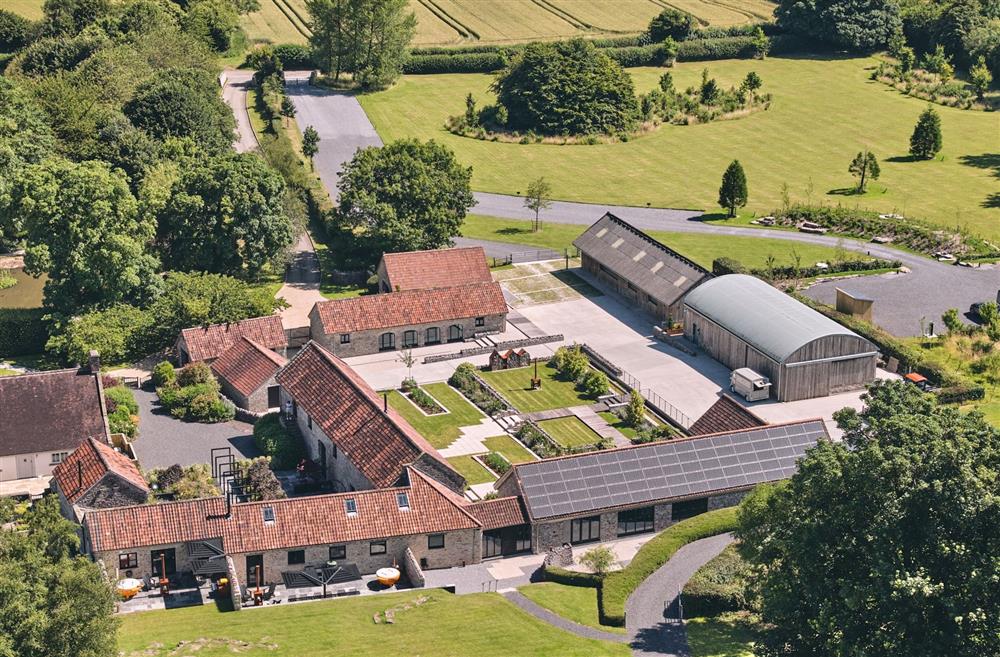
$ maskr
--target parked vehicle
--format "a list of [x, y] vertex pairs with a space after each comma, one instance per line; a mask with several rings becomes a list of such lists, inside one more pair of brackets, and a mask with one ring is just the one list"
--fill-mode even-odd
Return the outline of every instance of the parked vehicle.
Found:
[[931, 392], [936, 389], [927, 378], [920, 374], [915, 372], [907, 374], [903, 377], [905, 381], [916, 386], [923, 391], [927, 392]]
[[768, 378], [758, 373], [750, 368], [740, 368], [735, 370], [731, 374], [731, 383], [730, 390], [742, 396], [749, 402], [767, 399], [770, 397], [770, 388], [772, 384]]

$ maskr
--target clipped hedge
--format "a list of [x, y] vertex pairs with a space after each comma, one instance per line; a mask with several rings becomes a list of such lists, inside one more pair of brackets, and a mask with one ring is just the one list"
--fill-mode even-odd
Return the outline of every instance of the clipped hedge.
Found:
[[726, 257], [721, 257], [713, 260], [712, 271], [712, 275], [719, 276], [730, 274], [747, 274], [747, 268], [740, 262], [732, 258]]
[[674, 524], [646, 543], [623, 570], [608, 574], [603, 581], [599, 598], [600, 623], [608, 625], [625, 626], [625, 603], [641, 583], [661, 567], [683, 546], [700, 539], [732, 531], [737, 528], [737, 507], [729, 507], [705, 513]]
[[545, 566], [543, 569], [543, 574], [546, 581], [572, 586], [590, 588], [601, 588], [602, 577], [593, 573], [573, 571], [554, 566]]
[[689, 617], [701, 616], [713, 617], [723, 613], [748, 609], [747, 590], [748, 580], [750, 576], [750, 567], [739, 555], [735, 545], [730, 545], [721, 553], [699, 569], [683, 588], [683, 603], [685, 615]]
[[46, 323], [42, 319], [45, 311], [39, 308], [32, 309], [17, 308], [5, 308], [0, 310], [0, 357], [20, 356], [39, 353], [43, 351], [49, 336]]
[[672, 62], [675, 56], [672, 48], [662, 44], [655, 44], [651, 45], [601, 49], [602, 52], [624, 67], [655, 66], [662, 66]]
[[935, 394], [940, 403], [960, 403], [968, 401], [974, 401], [983, 399], [985, 395], [985, 389], [982, 385], [968, 384], [960, 384], [939, 389]]
[[753, 38], [749, 36], [733, 36], [729, 37], [697, 39], [689, 39], [679, 43], [677, 54], [677, 61], [702, 61], [728, 59], [742, 59], [754, 57], [756, 51]]
[[813, 266], [801, 267], [797, 269], [792, 266], [775, 267], [770, 270], [763, 268], [754, 269], [749, 273], [762, 278], [772, 277], [776, 279], [786, 279], [800, 277], [808, 278], [836, 273], [873, 271], [883, 269], [897, 269], [902, 266], [902, 262], [898, 260], [885, 260], [876, 258], [868, 260], [848, 260], [829, 263], [827, 268], [823, 269]]
[[440, 54], [424, 55], [411, 55], [403, 65], [403, 74], [472, 73], [485, 73], [498, 71], [506, 66], [508, 59], [502, 52], [469, 53], [461, 53], [453, 55]]

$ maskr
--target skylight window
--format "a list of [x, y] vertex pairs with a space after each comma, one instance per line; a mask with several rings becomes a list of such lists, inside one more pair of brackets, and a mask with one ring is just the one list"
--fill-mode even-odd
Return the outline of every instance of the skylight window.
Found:
[[401, 510], [405, 510], [409, 509], [408, 495], [404, 492], [399, 492], [396, 497], [398, 506]]
[[357, 509], [356, 500], [353, 498], [345, 499], [345, 510], [348, 515], [352, 516], [357, 514]]
[[263, 520], [265, 524], [273, 524], [275, 521], [275, 515], [273, 507], [267, 506], [262, 508]]

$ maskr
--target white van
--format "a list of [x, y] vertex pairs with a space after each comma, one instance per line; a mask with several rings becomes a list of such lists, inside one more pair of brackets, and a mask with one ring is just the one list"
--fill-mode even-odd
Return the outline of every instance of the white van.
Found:
[[731, 383], [730, 390], [742, 396], [749, 402], [769, 399], [771, 382], [768, 378], [749, 368], [740, 368], [735, 370], [731, 374]]

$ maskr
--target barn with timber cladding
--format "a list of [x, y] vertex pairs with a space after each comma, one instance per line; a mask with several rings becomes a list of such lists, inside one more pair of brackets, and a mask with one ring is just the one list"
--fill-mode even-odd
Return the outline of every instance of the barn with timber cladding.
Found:
[[874, 379], [878, 353], [876, 347], [869, 341], [755, 277], [745, 275], [731, 274], [707, 280], [686, 295], [682, 303], [685, 336], [730, 369], [748, 367], [771, 379], [771, 394], [779, 401], [791, 401], [819, 397], [861, 388]]

